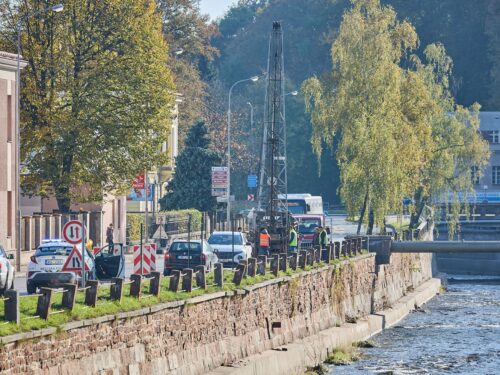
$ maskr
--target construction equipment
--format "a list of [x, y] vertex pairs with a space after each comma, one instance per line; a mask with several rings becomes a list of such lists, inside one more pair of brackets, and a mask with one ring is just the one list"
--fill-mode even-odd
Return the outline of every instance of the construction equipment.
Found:
[[271, 236], [270, 252], [287, 252], [288, 225], [289, 221], [287, 202], [279, 197], [287, 196], [286, 145], [285, 103], [284, 96], [283, 34], [280, 22], [273, 22], [273, 27], [270, 39], [269, 45], [265, 107], [263, 136], [261, 152], [258, 197], [258, 209], [255, 211], [256, 215], [254, 228], [256, 243], [258, 243], [258, 236], [260, 231], [265, 228]]

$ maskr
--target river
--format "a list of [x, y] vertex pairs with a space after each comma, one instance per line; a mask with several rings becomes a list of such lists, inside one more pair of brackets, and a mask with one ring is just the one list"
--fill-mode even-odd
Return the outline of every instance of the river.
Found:
[[454, 276], [455, 281], [451, 280], [447, 292], [434, 298], [423, 307], [423, 312], [414, 312], [396, 325], [372, 338], [378, 347], [362, 350], [362, 359], [348, 366], [337, 366], [331, 368], [330, 374], [343, 375], [375, 374], [384, 375], [415, 374], [439, 374], [496, 375], [500, 374], [500, 279], [477, 278], [473, 280]]

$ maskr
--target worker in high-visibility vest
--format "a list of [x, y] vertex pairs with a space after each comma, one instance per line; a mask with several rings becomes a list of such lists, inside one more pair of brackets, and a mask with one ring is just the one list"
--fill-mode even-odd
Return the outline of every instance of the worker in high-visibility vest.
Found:
[[259, 240], [259, 255], [264, 255], [269, 256], [270, 241], [271, 239], [267, 229], [262, 229], [260, 233]]
[[319, 244], [321, 249], [326, 249], [328, 244], [328, 235], [326, 230], [321, 226], [319, 228]]
[[293, 225], [290, 227], [289, 236], [289, 252], [296, 252], [297, 250], [298, 240], [298, 236], [296, 231]]

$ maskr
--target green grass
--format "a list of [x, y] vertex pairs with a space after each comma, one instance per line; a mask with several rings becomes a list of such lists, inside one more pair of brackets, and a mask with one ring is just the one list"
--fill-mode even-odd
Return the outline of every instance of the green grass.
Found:
[[[232, 283], [234, 272], [224, 269], [224, 284], [222, 288], [214, 286], [214, 277], [213, 273], [206, 274], [207, 290], [195, 289], [190, 293], [184, 292], [173, 292], [169, 291], [170, 278], [161, 277], [161, 289], [159, 298], [153, 297], [148, 297], [149, 282], [144, 280], [141, 300], [130, 296], [130, 285], [125, 285], [122, 302], [113, 301], [109, 299], [110, 287], [99, 287], [98, 300], [96, 308], [85, 306], [84, 301], [85, 293], [81, 291], [77, 293], [75, 306], [72, 311], [62, 309], [61, 305], [62, 299], [62, 293], [53, 293], [52, 313], [46, 321], [35, 316], [38, 296], [25, 296], [20, 298], [20, 305], [21, 321], [20, 325], [4, 321], [4, 304], [0, 302], [0, 337], [17, 333], [43, 329], [50, 327], [59, 327], [64, 324], [73, 321], [88, 319], [135, 310], [161, 303], [183, 300], [201, 295], [224, 291], [231, 291], [260, 283], [275, 278], [268, 268], [265, 275], [244, 278], [239, 286]], [[324, 261], [312, 266], [306, 266], [304, 271], [299, 268], [295, 271], [289, 268], [286, 272], [279, 272], [278, 277], [290, 276], [324, 266]], [[331, 260], [330, 265], [339, 265], [341, 261], [349, 258]], [[193, 280], [193, 287], [196, 285]]]
[[354, 347], [348, 347], [344, 348], [335, 348], [333, 352], [328, 357], [325, 361], [325, 363], [333, 365], [348, 365], [360, 359], [360, 353], [358, 349]]

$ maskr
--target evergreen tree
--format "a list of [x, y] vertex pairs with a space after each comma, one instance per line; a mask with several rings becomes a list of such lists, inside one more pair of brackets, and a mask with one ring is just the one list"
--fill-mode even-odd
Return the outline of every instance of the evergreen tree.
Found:
[[207, 130], [203, 122], [199, 122], [190, 129], [187, 135], [184, 149], [176, 159], [176, 168], [174, 176], [168, 187], [168, 193], [160, 200], [161, 210], [171, 210], [195, 208], [201, 211], [209, 211], [214, 209], [216, 205], [216, 200], [211, 195], [211, 167], [220, 164], [220, 158], [215, 151], [209, 149], [210, 141]]

